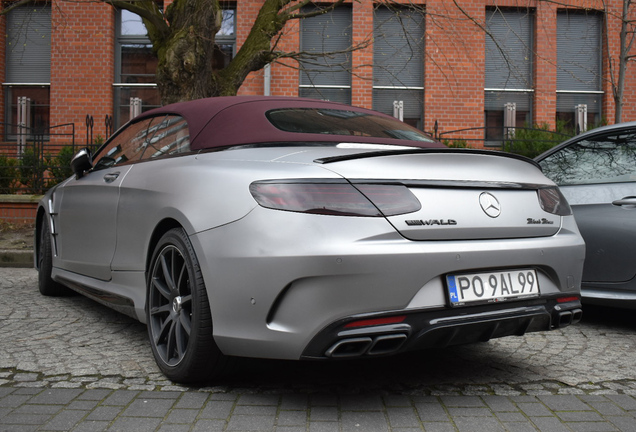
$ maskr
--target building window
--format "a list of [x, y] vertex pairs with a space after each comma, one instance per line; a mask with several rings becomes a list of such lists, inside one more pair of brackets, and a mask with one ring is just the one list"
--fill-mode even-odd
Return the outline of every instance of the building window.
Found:
[[155, 74], [157, 66], [157, 60], [152, 51], [152, 45], [147, 36], [147, 31], [140, 16], [125, 10], [118, 10], [118, 16], [116, 28], [116, 54], [115, 101], [114, 121], [116, 129], [142, 112], [160, 106], [160, 99], [158, 90], [156, 85]]
[[352, 12], [350, 7], [339, 7], [327, 13], [301, 20], [300, 51], [307, 54], [299, 64], [300, 68], [300, 83], [299, 96], [304, 97], [327, 100], [349, 104], [351, 103], [351, 53], [346, 51], [352, 46]]
[[485, 47], [485, 137], [487, 146], [500, 146], [505, 137], [514, 135], [514, 127], [532, 126], [533, 64], [533, 16], [529, 10], [503, 10], [497, 9], [486, 11], [486, 25], [487, 31]]
[[6, 51], [6, 82], [2, 84], [5, 88], [5, 122], [9, 125], [5, 130], [5, 139], [12, 140], [31, 139], [32, 133], [48, 135], [48, 129], [50, 125], [50, 75], [51, 53], [51, 5], [30, 5], [17, 7], [9, 12], [7, 18]]
[[373, 73], [373, 109], [394, 116], [419, 129], [423, 129], [424, 63], [424, 18], [422, 13], [412, 9], [392, 9], [385, 7], [378, 7], [374, 14], [374, 50]]
[[236, 50], [236, 11], [233, 9], [224, 9], [221, 27], [215, 37], [215, 54], [213, 62], [213, 69], [218, 70], [225, 68], [234, 57]]
[[[147, 31], [140, 16], [125, 10], [119, 10], [117, 24], [117, 59], [115, 85], [115, 129], [119, 127], [140, 113], [162, 105], [156, 83], [157, 58], [152, 54], [152, 45], [147, 35]], [[227, 66], [234, 56], [236, 47], [236, 15], [234, 9], [223, 9], [223, 16], [222, 25], [215, 39], [216, 43], [213, 64], [214, 69], [221, 69]]]
[[586, 125], [590, 126], [601, 123], [601, 104], [603, 95], [601, 70], [602, 54], [602, 23], [600, 15], [580, 12], [565, 11], [557, 13], [557, 107], [556, 120], [563, 122], [577, 132], [585, 131]]

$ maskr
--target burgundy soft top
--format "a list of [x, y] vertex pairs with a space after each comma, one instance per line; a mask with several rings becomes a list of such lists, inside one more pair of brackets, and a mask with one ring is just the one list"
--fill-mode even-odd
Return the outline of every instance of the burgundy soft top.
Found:
[[413, 146], [420, 147], [444, 147], [441, 143], [423, 141], [350, 135], [342, 135], [289, 132], [277, 128], [267, 119], [266, 114], [269, 110], [291, 108], [336, 109], [371, 114], [396, 120], [382, 113], [365, 109], [337, 103], [310, 99], [269, 96], [229, 96], [201, 99], [173, 104], [145, 112], [133, 120], [134, 122], [159, 114], [179, 115], [186, 119], [189, 125], [191, 148], [193, 150], [251, 144], [290, 142], [356, 142]]

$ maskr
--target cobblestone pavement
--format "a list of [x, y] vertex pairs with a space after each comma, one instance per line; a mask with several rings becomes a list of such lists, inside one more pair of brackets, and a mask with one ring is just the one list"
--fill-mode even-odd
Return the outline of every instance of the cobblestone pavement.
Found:
[[302, 431], [306, 432], [443, 431], [636, 431], [636, 320], [629, 312], [617, 311], [607, 314], [586, 310], [581, 324], [550, 332], [500, 339], [485, 343], [382, 359], [328, 363], [243, 360], [232, 376], [214, 383], [202, 383], [200, 387], [181, 387], [165, 379], [153, 361], [144, 325], [80, 296], [46, 299], [37, 292], [37, 273], [31, 269], [0, 268], [0, 431], [59, 430], [88, 431]]

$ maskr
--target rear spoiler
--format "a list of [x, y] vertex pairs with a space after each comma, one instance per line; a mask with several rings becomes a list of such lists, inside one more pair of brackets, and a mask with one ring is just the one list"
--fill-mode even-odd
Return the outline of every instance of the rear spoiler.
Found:
[[418, 154], [465, 153], [504, 157], [520, 160], [531, 164], [540, 169], [540, 165], [532, 159], [520, 155], [498, 151], [478, 149], [452, 148], [412, 148], [414, 149], [388, 150], [384, 150], [328, 157], [315, 159], [313, 163], [322, 164], [328, 164], [343, 161], [360, 159], [395, 155]]

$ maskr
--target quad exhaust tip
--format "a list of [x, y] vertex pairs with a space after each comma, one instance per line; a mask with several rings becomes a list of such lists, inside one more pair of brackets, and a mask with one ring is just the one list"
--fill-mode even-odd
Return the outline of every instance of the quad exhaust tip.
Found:
[[380, 355], [393, 353], [399, 350], [407, 338], [407, 334], [392, 334], [373, 337], [365, 337], [344, 339], [339, 341], [330, 347], [325, 353], [326, 357], [337, 358], [346, 358], [359, 357], [365, 355]]
[[572, 324], [575, 324], [581, 321], [582, 317], [582, 309], [575, 309], [567, 311], [560, 312], [557, 316], [557, 320], [555, 328], [559, 328], [568, 326]]
[[[369, 356], [391, 354], [397, 352], [403, 345], [408, 338], [407, 334], [401, 333], [395, 333], [373, 336], [366, 336], [342, 339], [335, 343], [325, 352], [325, 356], [331, 358], [351, 358], [365, 356]], [[562, 328], [580, 322], [582, 318], [582, 310], [579, 308], [559, 312], [553, 322], [553, 328]]]

